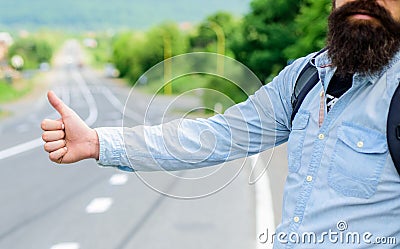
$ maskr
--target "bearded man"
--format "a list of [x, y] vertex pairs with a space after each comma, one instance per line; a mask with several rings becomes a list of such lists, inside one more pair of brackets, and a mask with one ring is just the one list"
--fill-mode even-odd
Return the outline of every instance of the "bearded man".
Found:
[[[102, 165], [133, 171], [148, 171], [160, 169], [158, 165], [167, 170], [187, 169], [213, 165], [259, 152], [288, 141], [289, 172], [284, 191], [283, 216], [274, 241], [274, 248], [375, 248], [378, 242], [380, 248], [396, 248], [395, 243], [382, 245], [390, 239], [400, 238], [400, 227], [397, 222], [400, 217], [400, 179], [388, 150], [386, 128], [389, 105], [400, 80], [400, 0], [338, 0], [333, 2], [333, 10], [329, 18], [329, 28], [326, 51], [315, 56], [315, 53], [299, 59], [287, 67], [270, 83], [260, 89], [246, 101], [230, 108], [224, 114], [205, 119], [173, 121], [162, 126], [125, 128], [105, 128], [91, 129], [84, 124], [74, 112], [65, 105], [51, 91], [48, 96], [50, 102], [62, 116], [61, 121], [43, 120], [42, 125], [45, 150], [50, 153], [50, 160], [60, 163], [71, 163], [88, 158], [95, 158]], [[295, 117], [291, 120], [292, 109], [291, 99], [296, 81], [301, 71], [310, 60], [318, 70], [319, 82], [307, 95]], [[206, 131], [212, 134], [212, 139], [207, 140], [197, 139]], [[192, 154], [187, 151], [198, 151], [203, 153]], [[172, 152], [167, 147], [174, 144]], [[175, 135], [179, 130], [179, 140]]]

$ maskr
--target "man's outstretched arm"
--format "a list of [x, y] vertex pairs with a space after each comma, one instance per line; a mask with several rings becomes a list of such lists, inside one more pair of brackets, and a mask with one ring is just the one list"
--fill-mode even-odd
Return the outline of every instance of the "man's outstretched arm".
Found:
[[[73, 163], [84, 159], [95, 158], [100, 165], [117, 167], [124, 170], [150, 171], [190, 169], [214, 165], [255, 154], [286, 141], [289, 132], [282, 120], [286, 120], [288, 110], [282, 110], [282, 101], [278, 99], [279, 92], [272, 85], [262, 88], [247, 100], [228, 109], [224, 114], [220, 114], [207, 119], [181, 119], [155, 126], [138, 126], [130, 128], [116, 127], [107, 127], [92, 129], [71, 109], [67, 106], [52, 92], [48, 93], [49, 102], [62, 117], [58, 120], [46, 120], [42, 121], [43, 139], [46, 143], [44, 147], [53, 162], [60, 163]], [[274, 113], [273, 100], [276, 108], [281, 109], [278, 113]]]
[[53, 92], [49, 92], [48, 97], [51, 104], [61, 115], [61, 120], [44, 120], [42, 124], [45, 150], [49, 152], [51, 161], [62, 163], [71, 163], [90, 158], [97, 159], [99, 164], [103, 166], [111, 166], [130, 171], [134, 170], [141, 171], [178, 170], [196, 168], [214, 165], [255, 154], [287, 141], [290, 131], [290, 123], [291, 109], [290, 100], [294, 84], [299, 72], [307, 62], [309, 58], [301, 58], [283, 70], [271, 83], [264, 86], [242, 103], [235, 105], [227, 110], [224, 114], [220, 114], [207, 119], [182, 119], [155, 126], [138, 126], [130, 128], [116, 127], [90, 129], [77, 114], [63, 103]]
[[42, 137], [45, 142], [44, 148], [49, 154], [50, 160], [57, 163], [72, 163], [80, 161], [80, 160], [92, 158], [97, 159], [99, 158], [99, 140], [96, 131], [87, 126], [85, 122], [71, 109], [66, 105], [56, 96], [54, 92], [49, 91], [47, 96], [50, 103], [61, 116], [60, 120], [52, 120], [46, 119], [42, 121], [41, 126], [44, 132], [43, 132]]

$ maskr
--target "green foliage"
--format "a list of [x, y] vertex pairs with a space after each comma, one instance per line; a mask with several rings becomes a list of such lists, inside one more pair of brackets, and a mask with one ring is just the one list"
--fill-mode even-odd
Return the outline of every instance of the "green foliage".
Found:
[[207, 92], [203, 96], [203, 103], [207, 110], [213, 110], [217, 103], [222, 105], [221, 106], [224, 111], [229, 107], [236, 103], [239, 103], [247, 99], [248, 96], [246, 94], [240, 87], [233, 83], [223, 78], [219, 78], [214, 76], [208, 76]]
[[234, 41], [237, 40], [240, 33], [241, 20], [234, 17], [231, 13], [225, 12], [218, 12], [214, 14], [209, 16], [205, 20], [201, 22], [193, 33], [190, 38], [190, 42], [191, 48], [194, 51], [219, 52], [218, 45], [223, 46], [224, 50], [224, 54], [233, 55], [233, 54], [230, 50]]
[[236, 58], [252, 69], [257, 76], [264, 81], [277, 73], [288, 62], [283, 50], [296, 42], [297, 37], [295, 32], [295, 26], [293, 21], [299, 12], [301, 1], [295, 0], [253, 0], [251, 3], [251, 12], [245, 16], [242, 33], [242, 41], [238, 42], [233, 48]]
[[66, 40], [72, 36], [70, 35], [65, 32], [64, 32], [57, 30], [52, 30], [43, 29], [36, 31], [32, 36], [36, 39], [44, 42], [48, 44], [52, 49], [52, 51], [56, 51], [60, 49]]
[[157, 26], [145, 33], [139, 33], [127, 32], [117, 36], [113, 45], [113, 50], [112, 61], [120, 72], [121, 77], [127, 77], [133, 85], [137, 81], [142, 74], [158, 63], [170, 57], [184, 53], [188, 51], [188, 36], [180, 32], [176, 24], [172, 23], [164, 23], [164, 24]]
[[13, 86], [13, 85], [9, 83], [4, 80], [0, 80], [0, 103], [5, 103], [16, 99], [27, 93], [27, 92], [31, 90], [31, 83], [29, 82], [24, 83], [25, 85], [22, 89], [18, 89]]
[[[197, 89], [204, 88], [206, 88], [208, 84], [209, 80], [210, 79], [201, 74], [189, 74], [174, 79], [168, 84], [170, 84], [174, 94], [188, 93], [189, 92], [193, 93], [197, 91], [198, 93]], [[158, 82], [149, 82], [149, 84], [141, 87], [142, 90], [150, 94], [154, 94], [155, 93], [160, 94], [164, 94], [165, 92], [165, 88], [160, 86], [163, 82], [162, 83]]]
[[317, 1], [313, 0], [305, 0], [300, 9], [300, 13], [295, 20], [296, 34], [298, 37], [296, 43], [290, 46], [284, 51], [286, 58], [292, 59], [300, 57], [305, 55], [311, 52], [317, 51], [321, 49], [325, 46], [325, 42], [327, 27], [327, 17], [329, 14], [332, 7], [331, 5], [332, 1], [330, 0], [321, 0]]
[[158, 63], [173, 56], [174, 56], [188, 52], [188, 39], [187, 35], [181, 32], [176, 24], [169, 22], [170, 23], [165, 23], [155, 27], [148, 31], [146, 35], [146, 42], [144, 48], [144, 53], [141, 62], [144, 68], [148, 69], [152, 67]]
[[[250, 12], [241, 20], [236, 19], [232, 14], [225, 12], [218, 12], [205, 18], [188, 36], [184, 31], [179, 30], [176, 24], [166, 23], [157, 26], [146, 32], [127, 32], [117, 35], [112, 42], [112, 61], [120, 71], [122, 77], [128, 78], [131, 83], [135, 83], [140, 76], [149, 69], [166, 58], [190, 51], [202, 51], [215, 52], [219, 50], [218, 44], [221, 40], [217, 34], [223, 33], [225, 40], [224, 48], [225, 54], [238, 60], [251, 69], [263, 82], [267, 82], [281, 70], [291, 60], [322, 48], [325, 43], [327, 24], [327, 17], [331, 8], [331, 0], [314, 1], [310, 0], [252, 0]], [[225, 93], [237, 103], [247, 98], [241, 90], [225, 80], [201, 76], [197, 76], [195, 80], [186, 81], [182, 79], [175, 80], [172, 85], [175, 94], [184, 91], [192, 87], [204, 87]], [[221, 96], [206, 94], [204, 101], [210, 109], [216, 103], [221, 101]], [[202, 65], [208, 62], [201, 62]]]
[[[129, 73], [131, 69], [134, 60], [140, 56], [139, 53], [142, 51], [139, 49], [144, 43], [142, 35], [129, 32], [124, 32], [126, 33], [119, 34], [115, 39], [113, 44], [113, 48], [112, 61], [118, 69], [121, 77], [126, 77]], [[135, 66], [139, 67], [140, 65]]]
[[52, 48], [48, 42], [42, 39], [35, 37], [25, 37], [27, 38], [22, 38], [14, 42], [14, 43], [9, 49], [8, 55], [9, 59], [16, 55], [21, 56], [24, 60], [24, 64], [23, 69], [37, 69], [40, 63], [46, 62], [50, 62], [53, 52]]

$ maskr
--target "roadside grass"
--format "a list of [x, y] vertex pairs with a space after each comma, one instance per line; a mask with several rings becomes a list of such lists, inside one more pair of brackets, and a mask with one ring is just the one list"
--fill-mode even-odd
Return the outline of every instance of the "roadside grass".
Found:
[[0, 103], [4, 103], [13, 101], [18, 99], [30, 91], [33, 87], [32, 80], [27, 80], [19, 79], [21, 80], [16, 80], [11, 84], [3, 80], [0, 80]]
[[[207, 88], [209, 80], [206, 76], [197, 74], [199, 75], [189, 75], [175, 79], [169, 83], [171, 85], [170, 89], [172, 90], [172, 95], [189, 94], [187, 93], [194, 94], [199, 89], [203, 88]], [[145, 93], [150, 94], [154, 94], [159, 95], [166, 94], [166, 89], [164, 83], [162, 80], [158, 80], [145, 85], [137, 85], [137, 89]]]
[[41, 73], [36, 73], [32, 78], [26, 79], [14, 79], [11, 84], [3, 79], [0, 79], [0, 119], [7, 117], [12, 115], [12, 113], [2, 108], [1, 104], [7, 104], [12, 102], [17, 101], [22, 98], [33, 90], [36, 84], [43, 78]]
[[216, 110], [221, 113], [236, 103], [240, 103], [247, 99], [247, 94], [240, 87], [226, 79], [218, 77], [214, 75], [200, 74], [191, 74], [179, 77], [164, 85], [162, 80], [156, 80], [145, 85], [139, 85], [137, 89], [145, 93], [153, 95], [160, 95], [183, 96], [196, 98], [200, 98], [204, 111], [209, 114], [214, 114]]

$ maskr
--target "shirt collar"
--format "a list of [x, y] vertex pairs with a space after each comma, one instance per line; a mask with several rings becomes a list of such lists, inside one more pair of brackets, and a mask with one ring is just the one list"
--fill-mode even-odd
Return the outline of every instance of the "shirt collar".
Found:
[[[379, 80], [385, 72], [395, 64], [400, 61], [400, 51], [398, 51], [389, 63], [389, 64], [384, 67], [381, 71], [374, 74], [362, 74], [356, 73], [354, 77], [359, 79], [363, 79], [368, 81], [373, 84]], [[322, 69], [324, 68], [328, 68], [331, 70], [336, 71], [336, 68], [333, 67], [332, 64], [331, 60], [328, 55], [328, 51], [325, 51], [319, 55], [314, 59], [312, 59], [311, 63], [317, 67]]]

